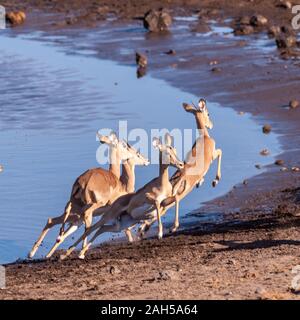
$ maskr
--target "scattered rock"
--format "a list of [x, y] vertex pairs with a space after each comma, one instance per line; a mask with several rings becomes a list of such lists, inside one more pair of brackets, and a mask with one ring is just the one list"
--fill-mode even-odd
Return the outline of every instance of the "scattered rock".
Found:
[[268, 35], [271, 37], [275, 37], [279, 36], [281, 32], [281, 28], [278, 26], [271, 26], [268, 30]]
[[172, 17], [163, 9], [159, 9], [161, 10], [151, 10], [146, 13], [143, 20], [144, 26], [147, 29], [152, 32], [156, 32], [167, 31], [171, 25], [172, 23]]
[[65, 23], [68, 25], [72, 25], [77, 23], [78, 21], [77, 17], [73, 16], [69, 16], [71, 17], [67, 17], [65, 20]]
[[266, 156], [270, 154], [269, 150], [267, 149], [263, 149], [260, 153], [261, 155]]
[[292, 7], [292, 5], [290, 1], [283, 0], [279, 0], [277, 4], [276, 3], [276, 7], [278, 7], [286, 9], [291, 9]]
[[172, 270], [161, 270], [163, 271], [159, 271], [159, 273], [156, 279], [159, 280], [167, 281], [168, 280], [174, 280], [178, 278], [178, 276], [177, 272], [176, 272]]
[[271, 132], [271, 125], [267, 124], [265, 125], [264, 125], [262, 129], [263, 133], [267, 134]]
[[288, 171], [288, 168], [287, 167], [283, 167], [279, 170], [283, 172]]
[[3, 172], [4, 168], [1, 164], [0, 167], [0, 173]]
[[283, 49], [290, 48], [296, 46], [297, 42], [297, 41], [296, 37], [291, 35], [289, 36], [285, 36], [281, 34], [280, 36], [276, 37], [276, 44], [279, 49]]
[[295, 108], [299, 107], [299, 101], [297, 100], [291, 100], [289, 103], [289, 107], [292, 109], [297, 109]]
[[211, 70], [211, 72], [215, 73], [219, 73], [223, 70], [221, 68], [217, 67], [213, 67]]
[[250, 25], [250, 17], [248, 16], [244, 16], [242, 17], [237, 20], [237, 24], [244, 25]]
[[282, 166], [284, 164], [284, 160], [279, 159], [274, 162], [275, 165]]
[[121, 270], [116, 266], [110, 266], [109, 269], [109, 273], [113, 275], [118, 274], [122, 273], [121, 272]]
[[172, 49], [171, 49], [167, 51], [166, 50], [165, 54], [170, 55], [176, 55], [176, 51]]
[[255, 27], [261, 27], [267, 25], [268, 21], [268, 19], [262, 15], [259, 14], [257, 15], [252, 16], [250, 20], [250, 24]]
[[22, 24], [26, 20], [26, 16], [25, 12], [21, 11], [17, 11], [15, 12], [10, 12], [6, 13], [6, 21], [13, 26], [16, 26]]
[[256, 163], [255, 168], [260, 169], [261, 169], [261, 165], [259, 164], [257, 164]]
[[219, 62], [217, 60], [213, 60], [209, 62], [209, 65], [213, 66], [211, 65], [217, 65]]
[[142, 68], [146, 68], [148, 63], [148, 61], [147, 56], [141, 53], [137, 52], [136, 53], [136, 64], [140, 67]]
[[244, 115], [246, 113], [242, 111], [241, 111], [237, 113], [240, 115]]
[[300, 170], [300, 168], [298, 167], [293, 167], [290, 169], [294, 172], [299, 172]]
[[253, 33], [254, 32], [254, 28], [250, 25], [239, 25], [237, 26], [236, 26], [234, 30], [234, 34], [237, 36], [242, 35], [249, 35]]
[[243, 182], [244, 185], [248, 185], [248, 180], [245, 179]]

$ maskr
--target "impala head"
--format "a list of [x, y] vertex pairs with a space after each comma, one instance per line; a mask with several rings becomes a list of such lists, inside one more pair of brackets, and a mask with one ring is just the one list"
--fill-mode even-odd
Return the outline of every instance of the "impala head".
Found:
[[208, 129], [212, 129], [213, 128], [213, 124], [209, 117], [209, 113], [207, 107], [205, 98], [204, 100], [202, 97], [199, 101], [197, 106], [193, 104], [191, 105], [192, 104], [183, 103], [183, 107], [187, 113], [188, 112], [189, 112], [200, 117], [203, 123]]
[[179, 169], [183, 169], [184, 167], [184, 163], [178, 159], [176, 152], [176, 150], [172, 145], [172, 138], [170, 134], [166, 133], [165, 138], [165, 144], [163, 144], [159, 138], [154, 138], [153, 140], [153, 144], [154, 148], [157, 148], [161, 152], [163, 161], [163, 164], [167, 164], [177, 168]]
[[[131, 165], [137, 165], [146, 166], [150, 164], [150, 161], [146, 158], [138, 151], [125, 141], [122, 141], [123, 147], [123, 148], [127, 150], [126, 154], [128, 155], [127, 162]], [[125, 155], [125, 152], [124, 153]]]

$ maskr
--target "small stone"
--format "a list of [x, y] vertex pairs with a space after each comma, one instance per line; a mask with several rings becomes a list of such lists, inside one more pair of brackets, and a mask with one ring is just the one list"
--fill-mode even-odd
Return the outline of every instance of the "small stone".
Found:
[[290, 169], [294, 172], [299, 172], [300, 170], [300, 168], [298, 167], [293, 167]]
[[0, 173], [3, 172], [4, 168], [1, 164], [0, 167]]
[[209, 62], [209, 65], [213, 66], [211, 65], [217, 65], [219, 62], [217, 60], [213, 60]]
[[170, 15], [163, 9], [159, 9], [161, 10], [151, 10], [146, 13], [143, 20], [145, 28], [152, 32], [159, 32], [168, 30], [170, 26], [172, 23], [172, 19]]
[[256, 163], [255, 168], [260, 169], [261, 169], [261, 165], [259, 164], [257, 164]]
[[118, 267], [114, 266], [110, 266], [109, 269], [110, 274], [114, 275], [117, 274], [121, 273], [120, 269]]
[[296, 37], [291, 35], [286, 37], [282, 35], [276, 38], [276, 44], [279, 49], [284, 49], [294, 47], [297, 43], [297, 39]]
[[297, 109], [295, 108], [299, 107], [299, 101], [297, 100], [291, 100], [289, 103], [289, 107], [292, 109]]
[[242, 17], [238, 20], [238, 24], [243, 25], [250, 25], [250, 17], [248, 16], [244, 16]]
[[244, 115], [246, 113], [242, 111], [241, 111], [237, 113], [240, 115]]
[[248, 180], [245, 179], [243, 182], [244, 185], [248, 185]]
[[263, 149], [260, 153], [261, 155], [266, 156], [270, 154], [269, 150], [267, 149]]
[[250, 20], [250, 24], [255, 27], [259, 27], [264, 26], [268, 23], [268, 19], [262, 15], [259, 14], [257, 15], [252, 16]]
[[263, 133], [267, 134], [271, 132], [271, 125], [267, 124], [265, 125], [264, 125], [262, 129]]
[[249, 35], [253, 33], [254, 32], [254, 28], [250, 25], [239, 25], [234, 29], [234, 33], [236, 36], [245, 35]]
[[165, 54], [170, 55], [176, 55], [176, 51], [172, 49], [171, 49], [166, 52], [165, 53]]
[[221, 68], [217, 67], [213, 67], [211, 70], [211, 72], [215, 73], [219, 73], [223, 70]]
[[271, 37], [276, 37], [276, 36], [280, 35], [281, 31], [281, 28], [278, 26], [271, 26], [268, 30], [268, 35]]
[[279, 170], [283, 172], [288, 171], [288, 168], [287, 167], [283, 167]]
[[137, 52], [136, 53], [136, 64], [140, 67], [145, 68], [147, 66], [148, 62], [147, 56], [144, 54]]
[[286, 9], [291, 9], [292, 7], [292, 5], [290, 1], [280, 0], [279, 0], [277, 4], [276, 3], [276, 7], [280, 7]]
[[284, 163], [284, 161], [280, 159], [279, 159], [275, 161], [274, 164], [280, 166], [282, 166]]
[[172, 270], [161, 270], [163, 271], [159, 271], [159, 273], [157, 277], [157, 280], [162, 280], [166, 281], [169, 280], [173, 280], [177, 278], [178, 278], [177, 272], [176, 272]]

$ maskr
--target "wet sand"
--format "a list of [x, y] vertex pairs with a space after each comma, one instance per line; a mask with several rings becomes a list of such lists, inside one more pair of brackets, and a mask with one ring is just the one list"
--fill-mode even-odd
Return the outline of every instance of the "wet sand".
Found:
[[[225, 196], [209, 203], [201, 212], [223, 212], [225, 221], [218, 225], [202, 225], [197, 229], [174, 235], [159, 241], [152, 239], [130, 245], [126, 244], [105, 245], [93, 251], [84, 262], [75, 259], [64, 262], [59, 261], [20, 263], [7, 266], [8, 288], [0, 292], [0, 298], [60, 298], [91, 298], [96, 299], [113, 298], [218, 298], [225, 299], [254, 298], [271, 299], [300, 298], [290, 291], [292, 267], [299, 263], [299, 219], [296, 215], [300, 212], [299, 173], [291, 171], [291, 167], [299, 165], [299, 127], [300, 108], [291, 111], [283, 107], [292, 99], [300, 99], [299, 61], [281, 59], [277, 51], [267, 55], [241, 50], [244, 45], [223, 47], [218, 50], [207, 45], [201, 56], [201, 43], [190, 48], [188, 41], [178, 43], [175, 38], [169, 39], [156, 36], [151, 41], [138, 43], [143, 50], [149, 50], [151, 74], [160, 77], [181, 88], [197, 95], [201, 95], [226, 107], [230, 107], [242, 112], [250, 112], [260, 124], [270, 123], [274, 131], [281, 134], [280, 142], [284, 152], [279, 158], [284, 160], [287, 171], [281, 171], [279, 166], [272, 165], [267, 172], [250, 179], [247, 183], [239, 185]], [[274, 6], [275, 1], [263, 1], [255, 7], [249, 1], [240, 1], [241, 6], [236, 9], [236, 1], [226, 1], [226, 6], [220, 1], [203, 1], [203, 7], [211, 9], [222, 9], [220, 13], [214, 12], [217, 19], [234, 18], [245, 14], [262, 13], [276, 23], [289, 24], [290, 13]], [[124, 19], [140, 16], [148, 5], [128, 9], [122, 2], [107, 1], [108, 6]], [[125, 63], [132, 63], [131, 55], [119, 56], [120, 43], [103, 49], [101, 56]], [[56, 20], [59, 12], [64, 17], [67, 10], [77, 10], [67, 6], [64, 1], [54, 9], [48, 9], [41, 0], [36, 7], [53, 13]], [[199, 7], [189, 0], [190, 6], [179, 7], [172, 3], [173, 11], [190, 13]], [[217, 59], [222, 72], [212, 73], [209, 62]], [[168, 49], [175, 49], [177, 54], [173, 57], [160, 54]], [[32, 1], [24, 1], [24, 7], [30, 12]], [[64, 28], [47, 24], [41, 29]], [[137, 44], [128, 42], [128, 48], [134, 48]], [[178, 58], [187, 56], [187, 60], [181, 62]], [[252, 37], [244, 37], [245, 41], [252, 41]], [[74, 7], [80, 1], [74, 1]], [[177, 1], [181, 4], [187, 1]]]

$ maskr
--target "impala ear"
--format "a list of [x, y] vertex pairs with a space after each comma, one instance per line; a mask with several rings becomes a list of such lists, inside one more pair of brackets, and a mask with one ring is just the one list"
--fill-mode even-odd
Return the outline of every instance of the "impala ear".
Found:
[[113, 131], [112, 131], [109, 136], [109, 139], [112, 144], [115, 145], [118, 143], [118, 139], [116, 133]]
[[168, 146], [172, 146], [172, 142], [173, 142], [172, 136], [168, 133], [166, 133], [165, 136], [165, 144]]
[[161, 148], [162, 144], [160, 140], [161, 139], [159, 139], [155, 137], [155, 139], [154, 137], [152, 143], [154, 148], [157, 148], [155, 149]]
[[185, 111], [188, 112], [194, 113], [195, 111], [194, 105], [193, 107], [192, 105], [187, 103], [183, 103], [182, 105]]
[[202, 112], [206, 109], [206, 100], [202, 98], [201, 98], [198, 103], [199, 110]]

